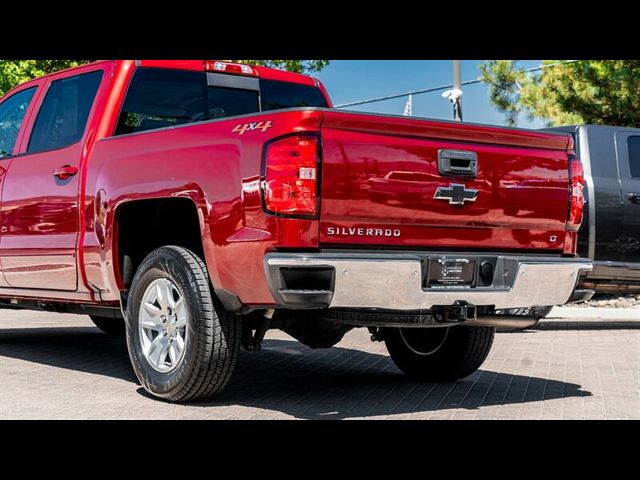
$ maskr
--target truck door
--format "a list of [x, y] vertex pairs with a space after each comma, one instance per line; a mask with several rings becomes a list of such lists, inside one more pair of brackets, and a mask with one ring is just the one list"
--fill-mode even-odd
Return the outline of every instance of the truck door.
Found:
[[628, 268], [640, 269], [640, 134], [625, 131], [616, 133], [616, 149], [617, 153], [623, 206], [622, 235], [620, 244], [623, 261]]
[[14, 156], [5, 175], [1, 206], [2, 238], [0, 245], [0, 260], [6, 282], [12, 287], [72, 291], [77, 289], [76, 245], [79, 232], [79, 210], [80, 162], [85, 144], [86, 123], [104, 72], [93, 67], [89, 67], [79, 74], [77, 70], [47, 79], [35, 106], [37, 110], [25, 132], [18, 154]]
[[[18, 151], [22, 134], [25, 125], [28, 121], [29, 116], [32, 111], [36, 92], [42, 82], [34, 82], [12, 93], [11, 95], [3, 97], [0, 103], [0, 197], [1, 199], [2, 186], [13, 157]], [[0, 287], [7, 286], [4, 275], [0, 273]], [[2, 243], [2, 232], [0, 228], [0, 246]], [[1, 224], [1, 209], [0, 211], [0, 226]], [[0, 262], [0, 272], [2, 271], [2, 266]]]

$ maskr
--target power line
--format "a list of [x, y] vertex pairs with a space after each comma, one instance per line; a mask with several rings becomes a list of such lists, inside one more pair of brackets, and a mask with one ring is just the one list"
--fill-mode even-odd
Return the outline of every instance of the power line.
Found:
[[[452, 88], [453, 84], [449, 84], [425, 89], [411, 91], [403, 93], [380, 97], [376, 97], [370, 99], [347, 103], [335, 106], [335, 108], [341, 108], [358, 105], [405, 97], [409, 95], [417, 95], [425, 93], [429, 93]], [[525, 73], [529, 73], [561, 65], [564, 65], [577, 62], [579, 60], [569, 60], [569, 61], [540, 66], [524, 70]], [[463, 86], [474, 84], [482, 82], [482, 81], [479, 77], [478, 79], [465, 81], [460, 84]]]

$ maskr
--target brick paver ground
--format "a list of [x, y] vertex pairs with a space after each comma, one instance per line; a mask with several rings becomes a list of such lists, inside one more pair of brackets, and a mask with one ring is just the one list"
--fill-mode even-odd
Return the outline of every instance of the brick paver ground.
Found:
[[242, 352], [236, 374], [224, 395], [212, 402], [187, 405], [172, 405], [149, 398], [138, 385], [129, 364], [124, 340], [109, 338], [93, 327], [88, 317], [32, 312], [1, 311], [0, 316], [0, 419], [287, 419], [341, 419], [363, 418], [426, 419], [640, 419], [640, 320], [611, 321], [549, 320], [530, 331], [498, 334], [490, 356], [480, 371], [461, 381], [450, 383], [417, 383], [405, 379], [388, 358], [383, 344], [370, 342], [366, 330], [351, 331], [338, 346], [327, 350], [311, 350], [279, 332], [269, 332], [261, 353]]

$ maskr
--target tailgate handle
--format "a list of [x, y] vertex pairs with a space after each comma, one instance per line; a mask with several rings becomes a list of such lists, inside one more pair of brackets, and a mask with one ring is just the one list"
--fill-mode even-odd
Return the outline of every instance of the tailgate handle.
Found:
[[438, 151], [438, 173], [445, 176], [460, 176], [472, 178], [477, 178], [477, 153], [472, 151], [440, 149]]

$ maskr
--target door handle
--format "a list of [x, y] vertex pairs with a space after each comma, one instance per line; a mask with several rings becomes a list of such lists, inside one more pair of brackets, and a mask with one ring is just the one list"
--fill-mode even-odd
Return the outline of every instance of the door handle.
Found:
[[632, 192], [627, 194], [627, 197], [630, 202], [636, 204], [640, 204], [640, 193]]
[[73, 166], [67, 165], [58, 168], [54, 170], [53, 175], [61, 180], [66, 180], [73, 176], [77, 174], [78, 168]]

